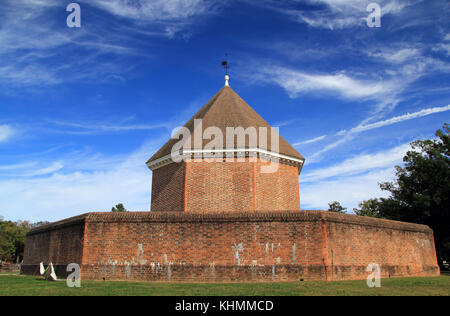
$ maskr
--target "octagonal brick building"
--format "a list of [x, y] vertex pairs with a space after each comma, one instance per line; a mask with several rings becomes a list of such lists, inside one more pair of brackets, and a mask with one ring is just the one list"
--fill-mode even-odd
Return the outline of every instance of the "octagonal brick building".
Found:
[[[282, 211], [300, 211], [299, 184], [298, 180], [305, 158], [295, 149], [252, 108], [227, 84], [212, 97], [183, 127], [189, 134], [190, 138], [173, 137], [158, 150], [146, 163], [153, 172], [151, 204], [151, 211], [216, 212]], [[221, 146], [207, 149], [208, 145], [214, 139], [208, 131], [212, 128], [219, 132], [222, 137]], [[176, 163], [172, 158], [172, 150], [178, 141], [183, 142], [183, 148], [178, 153], [184, 158]]]

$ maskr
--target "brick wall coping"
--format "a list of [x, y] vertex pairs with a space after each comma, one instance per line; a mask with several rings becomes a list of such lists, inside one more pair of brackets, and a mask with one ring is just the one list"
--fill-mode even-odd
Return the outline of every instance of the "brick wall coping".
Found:
[[349, 224], [416, 232], [432, 233], [431, 229], [425, 225], [411, 223], [346, 214], [335, 213], [326, 211], [306, 210], [308, 211], [287, 211], [265, 212], [218, 213], [195, 213], [173, 212], [122, 212], [118, 213], [108, 212], [97, 212], [87, 213], [45, 225], [32, 229], [27, 235], [31, 235], [46, 231], [58, 229], [86, 222], [91, 223], [117, 223], [121, 222], [128, 223], [152, 222], [159, 223], [196, 223], [207, 222], [211, 223], [230, 222], [282, 222], [303, 221], [312, 222], [316, 221], [331, 222]]
[[58, 221], [47, 224], [33, 228], [27, 233], [27, 236], [36, 234], [47, 231], [59, 229], [79, 224], [84, 224], [85, 221], [89, 213], [84, 213], [86, 214], [83, 214], [68, 218]]

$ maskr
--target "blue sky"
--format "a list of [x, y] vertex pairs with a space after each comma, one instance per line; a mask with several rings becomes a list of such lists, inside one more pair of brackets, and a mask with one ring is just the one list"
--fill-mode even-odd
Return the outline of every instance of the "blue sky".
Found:
[[66, 22], [68, 0], [0, 0], [0, 194], [1, 214], [5, 219], [56, 220], [90, 211], [106, 211], [121, 201], [130, 210], [148, 210], [150, 206], [151, 174], [144, 162], [168, 139], [173, 128], [180, 126], [223, 86], [223, 69], [219, 66], [227, 51], [229, 55], [232, 88], [272, 125], [280, 127], [280, 133], [306, 157], [306, 163], [299, 177], [302, 209], [326, 209], [328, 202], [336, 200], [351, 210], [362, 200], [385, 195], [376, 183], [394, 179], [394, 166], [401, 163], [410, 141], [434, 137], [434, 132], [450, 119], [450, 6], [447, 0], [385, 0], [376, 2], [382, 7], [381, 28], [369, 28], [366, 23], [368, 1], [322, 0], [254, 0], [207, 1], [199, 0], [88, 0], [80, 0], [82, 28], [68, 28]]

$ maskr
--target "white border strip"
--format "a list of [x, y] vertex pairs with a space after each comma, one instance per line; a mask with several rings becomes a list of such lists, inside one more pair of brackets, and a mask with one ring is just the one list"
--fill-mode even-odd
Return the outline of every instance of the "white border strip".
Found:
[[[243, 152], [248, 153], [254, 153], [266, 155], [271, 156], [278, 158], [284, 159], [295, 162], [301, 166], [305, 162], [303, 160], [289, 156], [259, 148], [245, 148], [241, 149], [214, 149], [206, 150], [202, 149], [182, 150], [179, 155], [180, 156], [196, 154], [202, 154], [202, 157], [204, 154], [229, 153], [239, 153]], [[171, 162], [172, 154], [170, 154], [165, 156], [148, 163], [146, 164], [151, 170], [155, 170]], [[223, 158], [227, 158], [226, 156]]]

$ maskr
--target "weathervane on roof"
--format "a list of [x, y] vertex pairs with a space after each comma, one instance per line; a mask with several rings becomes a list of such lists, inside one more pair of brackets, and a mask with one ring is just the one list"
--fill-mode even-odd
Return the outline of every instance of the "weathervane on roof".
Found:
[[[225, 61], [222, 61], [221, 65], [225, 68], [226, 72], [225, 79], [225, 86], [229, 86], [229, 74], [228, 76], [229, 65], [227, 60], [223, 60]], [[228, 55], [226, 52], [226, 57], [228, 57]]]

